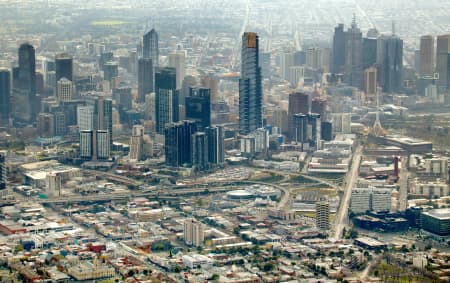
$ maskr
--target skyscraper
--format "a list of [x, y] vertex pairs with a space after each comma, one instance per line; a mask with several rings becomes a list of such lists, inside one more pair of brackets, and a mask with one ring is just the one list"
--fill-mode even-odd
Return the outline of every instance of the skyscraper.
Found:
[[197, 126], [201, 131], [207, 127], [210, 127], [211, 123], [211, 110], [210, 89], [204, 88], [189, 88], [189, 96], [185, 98], [185, 103], [186, 119], [195, 121], [199, 124]]
[[147, 33], [143, 36], [143, 58], [148, 58], [152, 59], [153, 64], [154, 68], [159, 66], [159, 52], [158, 39], [158, 35], [154, 28], [152, 30]]
[[389, 36], [382, 36], [378, 39], [377, 48], [377, 55], [378, 75], [379, 83], [382, 88], [383, 92], [391, 93], [392, 92], [397, 92], [401, 90], [403, 83], [402, 79], [403, 63], [403, 41], [398, 37], [394, 35]]
[[432, 77], [434, 73], [434, 65], [435, 61], [434, 56], [434, 37], [431, 35], [425, 35], [420, 38], [420, 69], [419, 73], [421, 77], [429, 76]]
[[57, 82], [57, 97], [58, 101], [68, 101], [72, 100], [73, 96], [73, 83], [68, 79], [64, 77]]
[[8, 125], [8, 121], [10, 117], [10, 109], [11, 105], [10, 101], [11, 91], [11, 76], [9, 71], [7, 70], [0, 70], [0, 126], [4, 126]]
[[192, 163], [192, 165], [196, 170], [201, 171], [207, 169], [209, 164], [208, 159], [208, 153], [209, 149], [208, 146], [207, 135], [203, 132], [195, 132], [191, 137], [192, 141], [191, 141]]
[[192, 135], [197, 131], [196, 127], [196, 123], [192, 121], [185, 120], [180, 122], [168, 124], [165, 128], [164, 132], [165, 136], [165, 161], [167, 165], [171, 166], [178, 167], [191, 164], [192, 160], [192, 153], [191, 149]]
[[248, 134], [254, 130], [262, 127], [262, 97], [261, 70], [259, 63], [259, 39], [256, 33], [252, 32], [245, 32], [242, 39], [241, 62], [241, 76], [239, 80], [239, 132], [243, 135]]
[[81, 131], [94, 129], [94, 107], [90, 105], [84, 106], [80, 106], [80, 104], [77, 108], [77, 125], [79, 130]]
[[138, 62], [138, 97], [137, 101], [141, 103], [145, 101], [145, 95], [146, 95], [153, 92], [154, 90], [154, 71], [152, 59], [148, 58], [140, 58]]
[[105, 81], [109, 81], [110, 83], [111, 89], [113, 86], [114, 79], [118, 77], [119, 75], [118, 70], [118, 66], [117, 62], [110, 61], [106, 63], [105, 63], [103, 68], [104, 72], [104, 79]]
[[343, 24], [339, 24], [335, 29], [333, 39], [332, 62], [332, 66], [331, 71], [334, 73], [342, 73], [344, 70], [346, 52], [345, 51], [345, 37], [344, 26]]
[[437, 82], [438, 87], [440, 91], [446, 91], [450, 86], [450, 73], [448, 72], [448, 68], [449, 62], [448, 55], [450, 52], [450, 34], [442, 35], [437, 37], [436, 60], [436, 72], [439, 73], [439, 78]]
[[186, 69], [186, 51], [182, 50], [178, 50], [174, 52], [173, 52], [168, 55], [168, 67], [175, 68], [176, 70], [176, 89], [178, 90], [182, 88], [182, 84], [185, 77]]
[[144, 135], [144, 127], [140, 125], [134, 125], [132, 131], [132, 135], [130, 141], [130, 151], [129, 156], [131, 160], [135, 160], [138, 161], [142, 160], [143, 154], [143, 149], [144, 139], [143, 141]]
[[56, 77], [56, 81], [58, 81], [63, 78], [65, 78], [73, 82], [73, 57], [67, 53], [63, 53], [61, 54], [56, 55], [55, 59]]
[[205, 129], [207, 137], [208, 147], [208, 162], [213, 165], [220, 165], [224, 163], [224, 130], [222, 126], [214, 126]]
[[284, 80], [288, 80], [289, 76], [289, 72], [290, 68], [291, 67], [295, 65], [295, 58], [294, 53], [282, 53], [280, 57], [280, 66], [281, 76]]
[[291, 138], [294, 139], [295, 133], [293, 126], [293, 116], [296, 114], [305, 114], [309, 113], [309, 98], [308, 94], [298, 92], [294, 92], [289, 95], [288, 116], [288, 125], [289, 133]]
[[363, 55], [362, 53], [363, 61], [363, 68], [364, 70], [375, 65], [376, 64], [377, 48], [377, 38], [369, 37], [363, 39], [363, 51], [362, 49]]
[[35, 55], [35, 50], [33, 46], [27, 43], [24, 43], [19, 48], [19, 66], [15, 68], [13, 73], [14, 103], [14, 118], [24, 123], [30, 122], [34, 120], [39, 109], [36, 96], [36, 78]]
[[363, 43], [362, 34], [360, 30], [357, 26], [355, 19], [354, 19], [350, 28], [345, 33], [345, 73], [344, 80], [350, 85], [362, 89], [363, 85]]
[[57, 173], [53, 172], [51, 172], [47, 174], [46, 179], [46, 192], [47, 196], [51, 197], [60, 196], [61, 192], [61, 175]]
[[184, 223], [184, 239], [186, 244], [192, 246], [203, 246], [204, 238], [204, 227], [202, 223], [197, 221], [193, 219], [186, 219]]
[[97, 114], [97, 127], [96, 129], [100, 131], [107, 131], [109, 136], [108, 143], [109, 141], [109, 148], [113, 147], [112, 146], [113, 140], [113, 135], [112, 108], [112, 99], [98, 98], [97, 101], [97, 108], [96, 106]]
[[6, 158], [6, 151], [0, 151], [0, 190], [2, 190], [6, 189], [7, 181], [7, 177]]
[[155, 108], [156, 132], [160, 134], [164, 134], [164, 130], [166, 125], [179, 120], [178, 92], [176, 89], [176, 70], [173, 68], [166, 67], [164, 68], [160, 68], [156, 71], [155, 76]]
[[329, 212], [330, 214], [329, 202], [327, 201], [320, 201], [316, 203], [316, 225], [318, 229], [327, 231], [330, 227]]

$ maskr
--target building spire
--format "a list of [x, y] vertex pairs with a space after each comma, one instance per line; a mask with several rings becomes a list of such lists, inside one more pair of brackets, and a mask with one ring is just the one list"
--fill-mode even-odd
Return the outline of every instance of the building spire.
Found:
[[356, 14], [354, 13], [353, 12], [353, 17], [351, 26], [352, 28], [356, 28], [357, 26], [356, 18]]

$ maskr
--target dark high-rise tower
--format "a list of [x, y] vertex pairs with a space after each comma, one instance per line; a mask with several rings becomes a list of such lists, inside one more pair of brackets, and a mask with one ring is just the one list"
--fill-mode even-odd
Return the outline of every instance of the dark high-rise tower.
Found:
[[376, 64], [377, 48], [377, 39], [379, 35], [377, 30], [375, 29], [370, 29], [367, 34], [367, 38], [363, 38], [363, 68], [364, 70]]
[[308, 94], [297, 92], [289, 94], [288, 115], [288, 126], [290, 138], [294, 140], [295, 134], [295, 130], [294, 123], [293, 119], [295, 114], [305, 114], [309, 113], [309, 98]]
[[160, 134], [164, 134], [164, 130], [167, 124], [179, 121], [179, 111], [178, 92], [176, 89], [176, 70], [173, 68], [166, 67], [164, 68], [159, 68], [155, 73], [155, 108], [156, 132]]
[[363, 43], [362, 34], [360, 30], [357, 26], [355, 18], [352, 23], [351, 27], [345, 34], [345, 74], [344, 78], [347, 83], [352, 86], [362, 89], [363, 85]]
[[244, 32], [242, 39], [241, 62], [241, 76], [239, 80], [239, 133], [245, 135], [261, 127], [262, 127], [262, 96], [261, 73], [261, 69], [259, 65], [259, 39], [256, 33], [252, 32]]
[[113, 133], [112, 110], [112, 100], [110, 99], [106, 99], [101, 97], [97, 99], [96, 112], [97, 116], [96, 127], [97, 130], [106, 131], [108, 132], [109, 138], [110, 149], [113, 143]]
[[158, 35], [154, 28], [152, 30], [147, 33], [143, 36], [143, 58], [148, 58], [152, 59], [153, 65], [155, 67], [159, 66], [159, 52], [158, 39]]
[[148, 58], [140, 58], [138, 62], [138, 102], [143, 103], [145, 100], [145, 95], [146, 95], [154, 91], [154, 71], [152, 59]]
[[450, 74], [448, 68], [448, 66], [450, 63], [448, 60], [448, 55], [450, 52], [450, 34], [442, 35], [437, 37], [436, 60], [436, 71], [439, 75], [439, 78], [437, 82], [437, 86], [439, 87], [439, 90], [445, 92], [446, 89], [450, 88]]
[[419, 73], [421, 77], [429, 76], [432, 77], [434, 73], [434, 37], [431, 35], [425, 35], [420, 38], [420, 71]]
[[403, 40], [393, 34], [392, 36], [382, 36], [378, 39], [377, 50], [377, 63], [379, 72], [378, 73], [379, 83], [382, 88], [383, 92], [397, 92], [401, 90], [402, 86], [403, 55]]
[[192, 135], [197, 131], [195, 122], [186, 120], [181, 122], [173, 123], [168, 124], [164, 130], [165, 140], [165, 161], [167, 165], [171, 166], [178, 167], [182, 166], [186, 164], [191, 164], [192, 160], [192, 148], [191, 150]]
[[11, 87], [11, 76], [9, 71], [7, 70], [0, 70], [0, 126], [3, 126], [8, 125], [8, 121], [10, 117], [10, 111], [11, 103], [10, 105]]
[[30, 122], [34, 120], [39, 109], [39, 107], [36, 95], [35, 49], [32, 45], [25, 43], [20, 46], [18, 51], [19, 59], [19, 66], [13, 70], [14, 106], [15, 109], [13, 117], [22, 122]]
[[343, 24], [339, 24], [335, 29], [333, 39], [332, 62], [331, 71], [334, 73], [342, 73], [344, 69], [343, 70], [345, 63], [345, 37], [344, 26]]
[[0, 190], [2, 190], [6, 189], [7, 181], [7, 177], [6, 158], [6, 152], [4, 151], [0, 151]]
[[55, 59], [56, 77], [56, 81], [57, 83], [60, 79], [65, 78], [73, 82], [73, 60], [72, 56], [66, 53], [64, 53], [56, 55]]
[[200, 131], [203, 131], [205, 128], [210, 127], [211, 123], [210, 89], [206, 88], [193, 88], [191, 87], [189, 91], [189, 96], [185, 98], [185, 102], [186, 120], [192, 120], [197, 122], [197, 126]]

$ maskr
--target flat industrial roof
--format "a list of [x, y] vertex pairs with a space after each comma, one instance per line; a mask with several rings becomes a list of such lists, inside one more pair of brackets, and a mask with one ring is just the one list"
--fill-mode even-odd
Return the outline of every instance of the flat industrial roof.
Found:
[[440, 220], [450, 220], [450, 208], [442, 208], [440, 209], [436, 209], [425, 212], [422, 213], [424, 214]]

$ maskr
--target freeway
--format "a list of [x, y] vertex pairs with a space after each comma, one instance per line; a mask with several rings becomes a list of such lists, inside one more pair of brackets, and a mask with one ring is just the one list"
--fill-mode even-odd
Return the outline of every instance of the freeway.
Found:
[[351, 168], [347, 174], [344, 186], [344, 194], [342, 199], [338, 210], [336, 214], [335, 223], [335, 228], [334, 226], [335, 233], [334, 238], [339, 239], [342, 237], [342, 232], [345, 225], [345, 221], [347, 220], [348, 214], [349, 205], [350, 205], [351, 192], [357, 180], [358, 176], [361, 159], [362, 147], [358, 146], [355, 150], [352, 161]]

